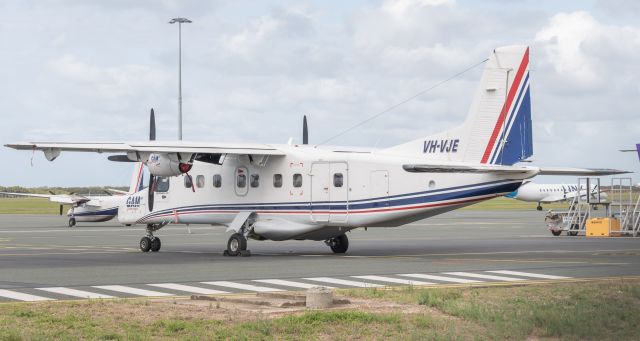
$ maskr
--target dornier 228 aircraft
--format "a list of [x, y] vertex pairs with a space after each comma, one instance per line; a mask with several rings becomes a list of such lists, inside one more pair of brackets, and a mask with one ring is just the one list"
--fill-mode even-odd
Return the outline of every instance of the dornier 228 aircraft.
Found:
[[532, 141], [529, 66], [529, 49], [525, 46], [509, 46], [493, 50], [487, 62], [467, 118], [460, 127], [385, 149], [354, 150], [349, 148], [321, 148], [310, 145], [273, 145], [249, 143], [242, 144], [172, 141], [159, 141], [116, 143], [86, 142], [34, 142], [9, 144], [5, 146], [21, 150], [42, 150], [48, 160], [52, 160], [64, 151], [111, 153], [125, 153], [129, 160], [143, 162], [154, 177], [148, 189], [131, 195], [118, 211], [118, 220], [124, 224], [146, 224], [147, 234], [140, 241], [141, 251], [159, 250], [161, 241], [152, 234], [167, 224], [176, 223], [226, 225], [232, 234], [228, 240], [225, 255], [248, 255], [247, 239], [264, 240], [308, 240], [325, 241], [334, 253], [345, 253], [349, 245], [346, 232], [359, 227], [390, 227], [402, 225], [513, 192], [527, 179], [539, 174], [561, 175], [572, 174], [613, 174], [617, 171], [566, 168], [546, 169], [530, 166], [513, 166], [533, 154]]

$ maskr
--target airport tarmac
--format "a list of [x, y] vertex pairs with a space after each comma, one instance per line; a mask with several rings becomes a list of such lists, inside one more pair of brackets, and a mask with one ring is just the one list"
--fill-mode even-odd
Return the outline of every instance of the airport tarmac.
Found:
[[103, 223], [81, 223], [73, 228], [66, 227], [67, 218], [53, 215], [0, 215], [0, 301], [55, 299], [76, 299], [80, 297], [116, 297], [157, 296], [256, 291], [300, 290], [319, 284], [337, 287], [380, 286], [384, 285], [470, 283], [604, 277], [640, 276], [640, 238], [618, 238], [552, 237], [544, 223], [544, 211], [487, 211], [463, 210], [445, 214], [399, 228], [359, 229], [348, 233], [350, 246], [346, 255], [334, 255], [323, 242], [301, 241], [272, 242], [249, 240], [252, 257], [226, 257], [222, 255], [229, 235], [223, 227], [170, 225], [155, 233], [162, 239], [162, 250], [157, 253], [141, 253], [138, 248], [138, 241], [144, 234], [143, 227], [123, 227], [115, 221]]

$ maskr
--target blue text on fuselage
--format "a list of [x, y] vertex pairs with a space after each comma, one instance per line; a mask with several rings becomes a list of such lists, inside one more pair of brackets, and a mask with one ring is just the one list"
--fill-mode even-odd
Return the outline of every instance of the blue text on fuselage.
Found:
[[126, 207], [129, 208], [136, 208], [140, 206], [141, 198], [140, 196], [131, 196], [127, 198], [126, 203]]
[[443, 140], [424, 140], [423, 153], [457, 153], [459, 144], [459, 139], [447, 139]]

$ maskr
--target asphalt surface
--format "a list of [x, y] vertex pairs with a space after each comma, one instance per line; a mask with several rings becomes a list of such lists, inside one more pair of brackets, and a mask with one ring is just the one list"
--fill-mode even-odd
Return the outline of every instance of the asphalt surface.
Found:
[[[375, 228], [348, 232], [350, 247], [346, 255], [334, 255], [324, 243], [308, 241], [248, 241], [252, 257], [226, 257], [222, 255], [229, 235], [223, 227], [198, 225], [170, 225], [157, 232], [162, 241], [162, 249], [156, 253], [141, 253], [138, 248], [139, 239], [144, 235], [143, 227], [124, 227], [114, 221], [103, 223], [82, 223], [73, 228], [66, 227], [66, 217], [43, 215], [0, 215], [0, 289], [32, 294], [43, 293], [39, 288], [51, 287], [84, 288], [107, 285], [138, 286], [151, 283], [175, 283], [189, 284], [213, 281], [228, 281], [257, 284], [255, 280], [278, 279], [312, 283], [305, 278], [325, 277], [352, 280], [353, 276], [374, 275], [401, 278], [398, 274], [423, 274], [440, 275], [452, 272], [468, 272], [487, 275], [489, 271], [504, 270], [563, 277], [584, 278], [640, 275], [640, 238], [619, 238], [553, 237], [544, 225], [544, 212], [530, 211], [456, 211], [399, 228]], [[48, 293], [54, 299], [72, 298], [73, 295]], [[11, 300], [4, 296], [0, 295], [0, 301]], [[91, 292], [106, 292], [95, 288]], [[240, 290], [231, 286], [231, 292]], [[181, 294], [168, 289], [171, 294]]]

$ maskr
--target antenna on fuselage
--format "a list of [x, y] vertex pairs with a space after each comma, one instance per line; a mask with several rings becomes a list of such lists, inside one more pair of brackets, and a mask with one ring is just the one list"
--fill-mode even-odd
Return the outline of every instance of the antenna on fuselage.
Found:
[[303, 145], [307, 145], [308, 143], [308, 130], [307, 119], [306, 115], [304, 115], [303, 120], [303, 126], [302, 143]]

